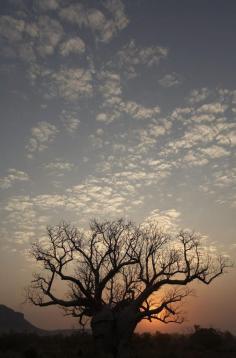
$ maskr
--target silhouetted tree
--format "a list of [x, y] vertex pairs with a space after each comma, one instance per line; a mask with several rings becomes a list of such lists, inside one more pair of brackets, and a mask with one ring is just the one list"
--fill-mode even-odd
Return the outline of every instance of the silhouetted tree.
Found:
[[[180, 303], [190, 292], [187, 286], [192, 282], [197, 280], [207, 284], [223, 273], [230, 264], [224, 257], [211, 255], [200, 245], [201, 237], [188, 231], [181, 231], [174, 236], [170, 235], [159, 229], [157, 225], [144, 225], [137, 227], [133, 223], [120, 220], [102, 222], [92, 221], [88, 231], [81, 231], [65, 223], [47, 229], [48, 237], [48, 242], [37, 243], [32, 246], [32, 253], [36, 261], [42, 262], [43, 270], [35, 275], [28, 292], [28, 298], [34, 304], [42, 307], [54, 305], [62, 306], [68, 314], [79, 318], [81, 324], [84, 324], [86, 319], [90, 319], [91, 327], [98, 349], [112, 353], [114, 357], [126, 357], [128, 353], [127, 344], [137, 324], [144, 319], [150, 320], [155, 319], [166, 323], [171, 322], [181, 323], [183, 320]], [[66, 295], [58, 296], [61, 290], [55, 290], [58, 279], [67, 284], [68, 291]]]

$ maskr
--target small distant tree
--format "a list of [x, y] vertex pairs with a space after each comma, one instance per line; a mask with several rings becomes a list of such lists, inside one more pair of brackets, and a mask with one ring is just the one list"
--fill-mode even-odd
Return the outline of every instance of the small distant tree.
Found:
[[[47, 229], [48, 243], [35, 243], [32, 247], [32, 254], [35, 260], [42, 263], [43, 270], [39, 273], [35, 274], [27, 293], [28, 299], [35, 305], [42, 307], [56, 305], [63, 307], [67, 313], [79, 318], [80, 323], [84, 324], [89, 319], [93, 335], [97, 344], [98, 349], [109, 352], [115, 357], [125, 357], [129, 355], [128, 348], [128, 343], [138, 323], [144, 319], [154, 319], [165, 323], [172, 322], [182, 323], [183, 319], [181, 311], [182, 300], [190, 294], [189, 284], [194, 281], [199, 281], [208, 285], [231, 265], [223, 256], [213, 257], [201, 245], [201, 237], [195, 233], [187, 231], [181, 231], [174, 236], [164, 232], [156, 225], [137, 226], [120, 218], [120, 220], [100, 222], [93, 220], [88, 231], [81, 231], [65, 223]], [[59, 295], [57, 288], [58, 279], [67, 285], [67, 295]]]

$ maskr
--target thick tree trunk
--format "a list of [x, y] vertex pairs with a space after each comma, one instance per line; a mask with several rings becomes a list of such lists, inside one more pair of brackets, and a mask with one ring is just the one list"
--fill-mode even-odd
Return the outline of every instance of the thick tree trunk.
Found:
[[128, 358], [130, 355], [130, 351], [129, 342], [132, 335], [137, 324], [136, 316], [135, 312], [131, 306], [126, 307], [122, 310], [118, 312], [114, 312], [107, 306], [106, 306], [94, 316], [91, 322], [91, 326], [93, 334], [95, 341], [97, 351], [102, 355], [110, 356], [116, 358]]

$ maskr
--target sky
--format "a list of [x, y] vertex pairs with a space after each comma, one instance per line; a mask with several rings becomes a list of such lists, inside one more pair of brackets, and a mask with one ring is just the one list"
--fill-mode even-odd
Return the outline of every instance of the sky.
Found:
[[[101, 1], [49, 0], [0, 0], [0, 104], [1, 108], [0, 127], [0, 281], [0, 302], [25, 313], [26, 318], [41, 328], [62, 328], [76, 326], [76, 321], [65, 317], [55, 308], [38, 308], [23, 304], [25, 287], [29, 282], [36, 267], [29, 255], [31, 243], [45, 236], [46, 227], [64, 220], [84, 228], [92, 218], [101, 219], [127, 217], [139, 224], [148, 219], [154, 220], [167, 229], [190, 228], [205, 235], [212, 251], [236, 258], [236, 154], [236, 80], [235, 75], [236, 49], [235, 45], [236, 27], [235, 17], [236, 3], [232, 0], [164, 0], [105, 0]], [[182, 326], [166, 326], [155, 323], [141, 325], [140, 330], [186, 330], [195, 324], [229, 330], [236, 334], [235, 307], [236, 285], [236, 273], [234, 269], [207, 287], [196, 285], [196, 297], [191, 297], [186, 307], [188, 321]]]

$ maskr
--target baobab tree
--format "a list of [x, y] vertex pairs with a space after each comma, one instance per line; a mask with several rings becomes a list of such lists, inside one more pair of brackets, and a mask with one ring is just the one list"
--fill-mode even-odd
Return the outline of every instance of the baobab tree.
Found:
[[[230, 264], [224, 257], [210, 255], [206, 249], [201, 246], [201, 238], [198, 234], [187, 231], [181, 231], [174, 235], [169, 235], [154, 224], [137, 226], [122, 219], [112, 221], [99, 222], [94, 219], [90, 224], [90, 229], [86, 231], [81, 231], [65, 223], [47, 229], [48, 243], [35, 243], [32, 248], [32, 254], [36, 260], [42, 263], [43, 269], [40, 273], [35, 274], [27, 293], [29, 300], [35, 305], [42, 307], [56, 305], [63, 307], [66, 313], [78, 318], [82, 325], [89, 319], [94, 338], [99, 350], [109, 352], [115, 357], [128, 357], [128, 343], [138, 323], [144, 319], [151, 320], [155, 319], [165, 323], [172, 322], [182, 323], [183, 319], [181, 312], [182, 300], [190, 294], [189, 283], [198, 280], [207, 285], [224, 272]], [[58, 280], [65, 282], [67, 289], [66, 294], [60, 296], [56, 289]]]

